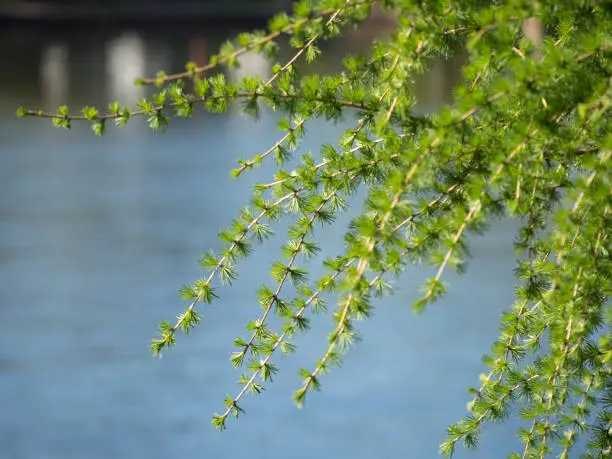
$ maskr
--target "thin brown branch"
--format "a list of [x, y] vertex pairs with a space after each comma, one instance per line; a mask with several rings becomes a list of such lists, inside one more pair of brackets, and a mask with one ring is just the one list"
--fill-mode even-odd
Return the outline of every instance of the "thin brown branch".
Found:
[[[58, 113], [45, 112], [41, 110], [25, 110], [25, 116], [74, 121], [90, 121], [90, 119], [84, 115], [62, 115]], [[139, 109], [139, 110], [130, 111], [130, 118], [136, 116], [145, 115], [179, 107], [184, 103], [171, 102], [162, 105], [158, 105], [148, 110]], [[246, 92], [238, 92], [233, 98], [267, 98], [271, 96], [260, 92]], [[335, 100], [334, 103], [348, 108], [363, 109], [367, 108], [366, 105], [356, 102], [339, 100]], [[203, 97], [198, 97], [188, 101], [192, 103], [201, 103], [213, 100], [229, 99], [229, 96], [207, 96]], [[125, 117], [120, 111], [119, 113], [105, 113], [97, 116], [94, 120], [115, 120]], [[275, 93], [274, 97], [280, 97], [284, 99], [299, 100], [303, 99], [299, 94], [295, 95]], [[327, 101], [318, 100], [321, 105]]]
[[[269, 34], [264, 37], [236, 50], [229, 55], [220, 58], [203, 66], [196, 67], [195, 69], [158, 77], [143, 78], [137, 81], [143, 85], [162, 84], [171, 81], [194, 77], [196, 75], [200, 75], [221, 65], [232, 61], [238, 57], [252, 50], [267, 44], [282, 35], [289, 33], [302, 26], [310, 22], [334, 13], [337, 9], [329, 8], [313, 14], [288, 25], [277, 31]], [[346, 5], [350, 7], [365, 5], [373, 2], [373, 0], [364, 0]]]

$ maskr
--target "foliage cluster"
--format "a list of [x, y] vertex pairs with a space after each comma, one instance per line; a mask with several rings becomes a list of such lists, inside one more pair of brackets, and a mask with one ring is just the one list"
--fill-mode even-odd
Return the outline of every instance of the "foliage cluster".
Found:
[[[238, 275], [238, 264], [272, 233], [276, 220], [285, 215], [293, 222], [271, 272], [271, 284], [260, 287], [257, 300], [261, 310], [257, 318], [246, 325], [247, 337], [234, 340], [233, 366], [246, 368], [238, 395], [225, 399], [226, 409], [213, 417], [214, 426], [224, 429], [228, 416], [242, 414], [244, 395], [260, 392], [276, 373], [275, 354], [293, 352], [292, 336], [309, 328], [309, 315], [326, 310], [329, 299], [337, 298], [328, 349], [312, 369], [301, 370], [302, 385], [293, 395], [299, 406], [358, 336], [353, 323], [371, 314], [374, 300], [390, 291], [389, 277], [399, 276], [407, 264], [424, 263], [438, 267], [435, 275], [426, 281], [414, 309], [420, 312], [446, 292], [445, 269], [463, 270], [468, 253], [466, 234], [485, 231], [492, 218], [509, 217], [522, 222], [517, 236], [516, 301], [502, 316], [499, 335], [485, 359], [489, 369], [473, 392], [468, 415], [450, 427], [440, 453], [451, 456], [458, 442], [476, 448], [483, 423], [506, 420], [514, 406], [523, 424], [518, 433], [524, 446], [509, 458], [568, 457], [579, 436], [585, 439], [584, 457], [608, 457], [612, 452], [612, 309], [608, 298], [611, 291], [612, 125], [612, 3], [602, 0], [477, 1], [471, 0], [303, 0], [295, 3], [293, 15], [281, 14], [270, 20], [268, 30], [242, 34], [228, 43], [202, 68], [190, 62], [184, 72], [140, 80], [138, 84], [158, 84], [159, 92], [133, 109], [113, 103], [105, 113], [89, 106], [73, 117], [64, 106], [54, 114], [20, 109], [18, 115], [51, 118], [56, 127], [69, 128], [73, 120], [86, 120], [99, 136], [109, 121], [121, 126], [140, 114], [154, 131], [166, 128], [170, 117], [190, 117], [197, 104], [212, 113], [225, 112], [231, 100], [241, 100], [243, 113], [256, 118], [263, 105], [283, 115], [278, 125], [283, 134], [267, 151], [241, 161], [232, 174], [236, 178], [267, 160], [275, 160], [278, 169], [269, 182], [256, 184], [250, 203], [220, 235], [225, 249], [205, 254], [199, 262], [210, 274], [179, 291], [188, 306], [175, 323], [162, 322], [160, 336], [151, 343], [154, 354], [174, 345], [177, 331], [188, 332], [200, 322], [199, 305], [213, 301], [219, 293], [218, 283], [231, 285]], [[321, 54], [320, 43], [360, 25], [375, 7], [393, 11], [398, 23], [391, 38], [374, 42], [369, 56], [347, 56], [341, 73], [303, 76], [295, 66], [298, 61], [312, 62]], [[416, 114], [412, 81], [434, 61], [466, 50], [468, 55], [453, 103], [430, 115]], [[309, 259], [320, 250], [317, 240], [320, 226], [330, 225], [359, 187], [368, 190], [362, 211], [346, 231], [344, 252], [325, 260], [326, 274], [315, 280], [308, 276]], [[268, 81], [252, 76], [231, 84], [219, 73], [208, 77], [206, 73], [222, 66], [238, 66], [240, 55], [253, 51], [274, 58], [280, 36], [288, 36], [295, 53], [287, 62], [276, 64]], [[336, 120], [349, 112], [355, 115], [355, 125], [344, 132], [335, 145], [325, 145], [316, 156], [305, 154], [291, 171], [284, 167], [314, 118]], [[524, 25], [535, 18], [546, 32], [540, 42], [524, 34]], [[267, 322], [271, 314], [281, 317], [283, 326], [275, 331]], [[286, 294], [288, 283], [295, 285], [295, 297]]]

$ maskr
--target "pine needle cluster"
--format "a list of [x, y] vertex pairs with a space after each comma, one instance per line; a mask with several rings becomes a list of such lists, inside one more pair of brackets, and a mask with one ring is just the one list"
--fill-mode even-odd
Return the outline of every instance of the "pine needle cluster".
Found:
[[[271, 235], [281, 216], [293, 221], [270, 272], [270, 285], [263, 285], [254, 299], [261, 309], [246, 327], [246, 337], [235, 338], [231, 363], [243, 370], [240, 392], [225, 400], [225, 409], [213, 417], [214, 426], [224, 429], [229, 416], [242, 414], [246, 394], [260, 393], [277, 372], [276, 356], [294, 352], [293, 336], [308, 329], [310, 315], [333, 308], [328, 349], [310, 369], [300, 370], [301, 385], [294, 393], [294, 401], [301, 406], [309, 393], [320, 388], [323, 375], [342, 361], [342, 355], [358, 337], [354, 321], [369, 317], [377, 299], [391, 291], [390, 280], [400, 275], [408, 264], [427, 264], [436, 268], [413, 307], [421, 312], [445, 293], [444, 271], [465, 269], [468, 234], [486, 231], [491, 219], [509, 217], [521, 222], [515, 241], [517, 252], [515, 303], [501, 316], [499, 335], [485, 359], [488, 369], [473, 392], [468, 415], [450, 427], [440, 453], [451, 457], [458, 443], [476, 448], [483, 424], [503, 421], [512, 415], [521, 419], [522, 450], [509, 453], [511, 458], [578, 457], [572, 449], [580, 437], [585, 441], [584, 458], [612, 456], [612, 309], [611, 305], [612, 141], [612, 4], [605, 0], [480, 1], [476, 0], [303, 0], [296, 3], [292, 15], [279, 14], [270, 21], [267, 30], [243, 34], [223, 45], [204, 67], [189, 63], [184, 72], [139, 80], [138, 85], [156, 84], [160, 91], [131, 108], [112, 103], [105, 112], [89, 106], [74, 116], [63, 106], [54, 113], [18, 109], [18, 115], [50, 118], [56, 127], [69, 128], [74, 120], [85, 120], [99, 136], [109, 122], [121, 127], [133, 118], [142, 116], [154, 131], [165, 129], [172, 117], [190, 117], [198, 106], [211, 113], [222, 113], [237, 99], [246, 115], [256, 118], [264, 106], [282, 115], [278, 126], [282, 134], [266, 151], [240, 161], [231, 175], [237, 178], [266, 161], [275, 161], [277, 171], [269, 181], [255, 185], [250, 203], [220, 235], [224, 249], [202, 255], [200, 262], [209, 274], [179, 290], [187, 306], [174, 323], [164, 322], [150, 347], [155, 354], [175, 345], [177, 331], [190, 332], [200, 321], [202, 307], [218, 298], [222, 284], [231, 285], [238, 276], [240, 263]], [[304, 75], [301, 69], [321, 56], [321, 43], [360, 26], [375, 7], [390, 11], [398, 21], [391, 37], [374, 42], [368, 56], [346, 56], [340, 73]], [[455, 90], [453, 103], [430, 115], [416, 113], [413, 80], [434, 62], [467, 51], [462, 82]], [[361, 213], [346, 230], [344, 249], [324, 261], [325, 274], [314, 279], [307, 273], [323, 233], [359, 188], [368, 190]], [[247, 77], [233, 84], [215, 69], [238, 66], [241, 54], [254, 51], [275, 60], [279, 39], [285, 36], [295, 51], [288, 61], [275, 64], [271, 78]], [[315, 155], [303, 154], [297, 167], [285, 167], [314, 119], [338, 120], [353, 115], [356, 123]], [[538, 41], [524, 31], [526, 23], [537, 24], [545, 32]], [[282, 319], [280, 329], [268, 325], [271, 315]]]

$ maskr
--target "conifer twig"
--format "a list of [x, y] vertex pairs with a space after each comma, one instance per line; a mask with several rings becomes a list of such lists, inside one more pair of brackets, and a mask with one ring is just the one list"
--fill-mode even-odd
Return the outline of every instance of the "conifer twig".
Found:
[[[194, 77], [194, 75], [200, 75], [221, 65], [231, 61], [244, 54], [256, 48], [271, 42], [282, 35], [289, 33], [300, 27], [313, 21], [331, 14], [335, 14], [342, 9], [329, 8], [316, 12], [308, 17], [296, 21], [249, 44], [239, 48], [229, 55], [221, 57], [210, 63], [203, 66], [198, 66], [193, 69], [159, 77], [142, 78], [136, 81], [141, 85], [162, 84], [171, 81]], [[352, 3], [347, 4], [344, 8], [360, 6], [371, 4], [374, 0], [357, 0]]]

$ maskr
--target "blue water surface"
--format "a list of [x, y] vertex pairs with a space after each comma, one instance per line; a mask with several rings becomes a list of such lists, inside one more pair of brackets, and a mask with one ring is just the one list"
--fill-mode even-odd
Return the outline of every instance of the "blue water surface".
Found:
[[[259, 314], [255, 290], [268, 279], [269, 264], [277, 258], [286, 223], [281, 224], [280, 233], [240, 267], [240, 277], [232, 288], [219, 289], [220, 299], [202, 310], [202, 324], [161, 359], [152, 358], [147, 346], [161, 320], [173, 321], [185, 305], [177, 296], [177, 288], [204, 275], [195, 262], [207, 248], [220, 248], [216, 235], [248, 201], [252, 183], [270, 179], [273, 168], [266, 166], [235, 182], [228, 175], [238, 160], [264, 151], [280, 137], [275, 113], [265, 112], [259, 122], [250, 121], [233, 109], [226, 115], [199, 114], [192, 120], [174, 122], [164, 135], [155, 135], [136, 119], [123, 130], [109, 128], [108, 135], [98, 139], [82, 124], [69, 131], [54, 130], [47, 121], [14, 118], [17, 105], [50, 109], [66, 101], [73, 107], [119, 100], [128, 104], [145, 94], [131, 88], [134, 77], [153, 74], [159, 69], [179, 70], [188, 59], [203, 59], [229, 32], [168, 30], [151, 32], [130, 30], [90, 31], [0, 30], [0, 59], [7, 64], [0, 73], [0, 408], [0, 457], [10, 459], [197, 458], [435, 458], [447, 426], [466, 413], [467, 386], [478, 386], [482, 355], [494, 340], [500, 314], [513, 300], [513, 222], [496, 222], [486, 236], [472, 238], [473, 259], [463, 277], [449, 273], [450, 293], [419, 317], [409, 308], [430, 269], [410, 268], [395, 284], [395, 294], [377, 302], [374, 317], [358, 325], [363, 339], [348, 354], [344, 364], [322, 379], [323, 392], [310, 395], [302, 411], [291, 403], [291, 392], [300, 386], [297, 369], [310, 368], [324, 354], [332, 320], [329, 315], [315, 316], [311, 332], [297, 339], [297, 354], [276, 359], [281, 371], [263, 395], [249, 397], [243, 405], [248, 412], [238, 420], [229, 419], [227, 432], [216, 432], [210, 422], [211, 414], [223, 410], [223, 396], [237, 393], [239, 372], [228, 362], [234, 336], [246, 336], [244, 325]], [[492, 458], [505, 456], [504, 452], [516, 443], [512, 424], [488, 429], [478, 452], [458, 452], [457, 457]], [[300, 150], [318, 153], [318, 147], [355, 122], [350, 115], [339, 125], [320, 120], [307, 126], [309, 136]], [[421, 106], [434, 106], [449, 95], [449, 69], [439, 65], [421, 92]], [[360, 207], [359, 201], [336, 224], [320, 233], [327, 256], [341, 253], [343, 232]], [[345, 49], [366, 49], [354, 36], [331, 46], [318, 70], [335, 69]], [[248, 55], [240, 72], [270, 73], [271, 64]]]

